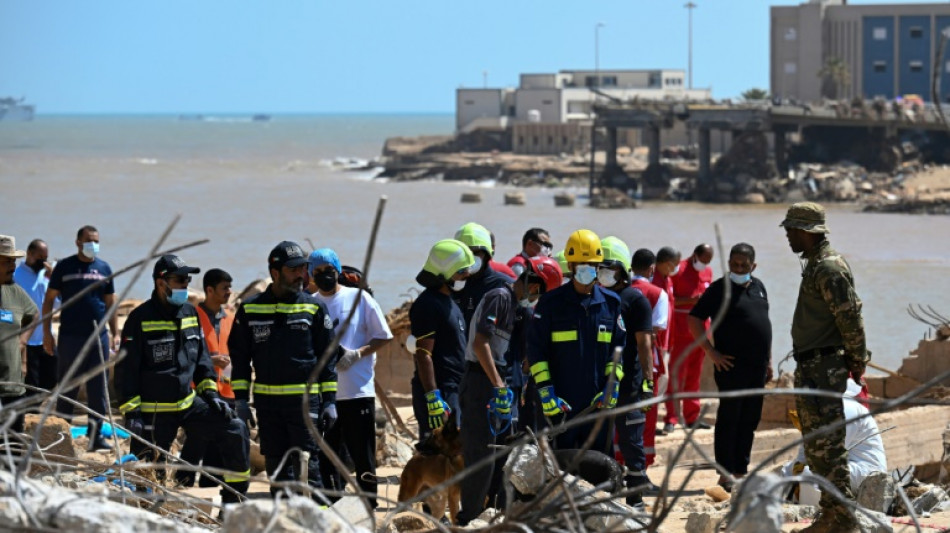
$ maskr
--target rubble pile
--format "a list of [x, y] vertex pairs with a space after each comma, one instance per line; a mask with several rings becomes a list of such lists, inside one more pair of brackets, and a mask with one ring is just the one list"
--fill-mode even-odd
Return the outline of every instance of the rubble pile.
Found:
[[775, 193], [768, 187], [763, 187], [763, 183], [774, 182], [779, 174], [773, 159], [769, 155], [770, 151], [768, 140], [764, 132], [745, 132], [733, 142], [732, 147], [715, 162], [712, 169], [712, 177], [706, 189], [697, 191], [702, 198], [717, 202], [732, 202], [749, 201], [749, 194], [760, 194], [763, 202]]
[[594, 193], [590, 198], [590, 206], [595, 208], [608, 209], [612, 209], [633, 208], [637, 207], [636, 201], [623, 191], [615, 188], [604, 187], [604, 188], [595, 189]]

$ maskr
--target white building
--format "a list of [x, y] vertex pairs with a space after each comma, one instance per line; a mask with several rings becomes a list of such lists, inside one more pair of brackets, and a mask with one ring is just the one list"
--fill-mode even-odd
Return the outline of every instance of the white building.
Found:
[[593, 102], [605, 102], [610, 99], [590, 89], [595, 88], [601, 93], [620, 100], [708, 100], [712, 98], [710, 89], [686, 89], [684, 83], [685, 71], [673, 69], [656, 69], [652, 70], [566, 70], [550, 74], [521, 74], [518, 89], [480, 89], [458, 88], [457, 93], [456, 127], [458, 132], [468, 131], [480, 127], [505, 127], [512, 122], [526, 122], [551, 124], [590, 121], [593, 117], [591, 111]]

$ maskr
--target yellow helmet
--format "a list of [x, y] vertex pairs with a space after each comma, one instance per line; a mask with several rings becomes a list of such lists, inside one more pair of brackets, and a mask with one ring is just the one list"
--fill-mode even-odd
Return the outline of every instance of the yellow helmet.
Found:
[[490, 256], [494, 256], [491, 241], [491, 233], [483, 226], [473, 222], [465, 224], [458, 229], [454, 236], [455, 239], [464, 243], [473, 250], [477, 250], [481, 249], [487, 252]]
[[431, 249], [422, 270], [438, 277], [449, 279], [458, 272], [470, 268], [474, 263], [474, 255], [467, 245], [459, 240], [451, 239], [439, 240]]
[[593, 232], [586, 229], [581, 229], [572, 233], [569, 237], [564, 250], [565, 258], [568, 263], [600, 263], [603, 259], [603, 253], [600, 238]]

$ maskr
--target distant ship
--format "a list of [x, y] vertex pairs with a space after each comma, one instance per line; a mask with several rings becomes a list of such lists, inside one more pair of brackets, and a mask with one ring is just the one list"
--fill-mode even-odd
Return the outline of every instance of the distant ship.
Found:
[[18, 100], [11, 97], [0, 98], [0, 121], [33, 121], [36, 106], [23, 104], [24, 98]]

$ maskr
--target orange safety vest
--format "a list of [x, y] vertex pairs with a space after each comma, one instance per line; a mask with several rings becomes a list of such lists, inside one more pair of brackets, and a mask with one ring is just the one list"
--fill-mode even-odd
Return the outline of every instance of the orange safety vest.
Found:
[[[203, 331], [207, 348], [211, 354], [228, 354], [228, 348], [227, 343], [234, 318], [234, 315], [226, 315], [221, 318], [219, 325], [220, 333], [216, 333], [214, 328], [207, 314], [200, 306], [196, 306], [198, 313], [199, 322]], [[218, 393], [223, 398], [234, 399], [235, 396], [230, 383], [230, 379], [223, 376], [222, 373], [223, 369], [215, 367], [218, 377]]]

